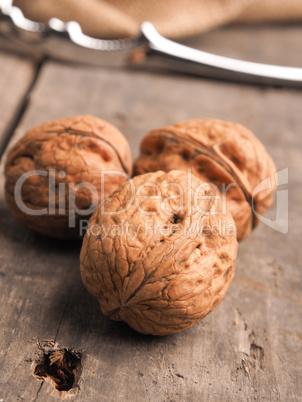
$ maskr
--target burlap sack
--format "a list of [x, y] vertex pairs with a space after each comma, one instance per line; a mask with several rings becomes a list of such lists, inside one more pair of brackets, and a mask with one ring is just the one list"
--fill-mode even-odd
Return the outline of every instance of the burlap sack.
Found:
[[264, 21], [298, 20], [302, 18], [302, 1], [298, 0], [16, 0], [15, 4], [21, 7], [29, 18], [40, 21], [46, 21], [55, 16], [65, 21], [75, 20], [80, 23], [84, 32], [89, 35], [101, 38], [118, 38], [134, 36], [139, 32], [140, 24], [144, 21], [151, 21], [160, 33], [168, 37], [183, 37], [203, 32], [220, 25], [235, 21], [251, 22]]

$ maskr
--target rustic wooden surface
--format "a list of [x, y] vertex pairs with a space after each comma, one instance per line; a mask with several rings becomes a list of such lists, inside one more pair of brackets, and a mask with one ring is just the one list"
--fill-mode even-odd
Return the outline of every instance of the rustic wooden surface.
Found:
[[[9, 213], [1, 190], [0, 201], [0, 401], [54, 401], [56, 396], [50, 383], [43, 383], [34, 378], [32, 364], [43, 345], [54, 344], [81, 352], [83, 367], [78, 390], [71, 398], [81, 401], [235, 401], [241, 400], [300, 401], [302, 397], [301, 382], [302, 327], [301, 250], [301, 192], [302, 100], [301, 91], [285, 89], [252, 87], [174, 75], [166, 75], [72, 67], [49, 62], [43, 65], [29, 98], [29, 103], [15, 131], [15, 139], [31, 126], [44, 120], [82, 113], [94, 114], [115, 123], [126, 135], [136, 157], [140, 140], [151, 128], [191, 118], [205, 116], [238, 121], [250, 128], [263, 142], [274, 159], [279, 170], [289, 167], [289, 185], [281, 187], [289, 190], [289, 233], [285, 235], [262, 225], [239, 247], [236, 276], [222, 304], [205, 319], [190, 329], [175, 335], [160, 338], [140, 335], [121, 323], [112, 322], [102, 316], [97, 302], [82, 286], [79, 270], [80, 241], [58, 241], [37, 235], [17, 222]], [[236, 53], [245, 39], [249, 41], [242, 51], [246, 57], [257, 57], [262, 33], [264, 46], [271, 46], [274, 62], [290, 61], [302, 65], [302, 53], [291, 51], [292, 33], [302, 29], [286, 26], [278, 29], [260, 27], [255, 35], [243, 28], [218, 31], [206, 36], [211, 46]], [[1, 90], [0, 110], [7, 107], [4, 94], [13, 92], [10, 85]], [[20, 95], [16, 89], [13, 108], [20, 103]], [[0, 66], [8, 56], [0, 54]], [[274, 220], [274, 210], [266, 215]], [[23, 63], [15, 62], [14, 71]], [[0, 137], [5, 130], [1, 124]]]
[[26, 104], [27, 99], [26, 95], [30, 88], [35, 76], [35, 66], [31, 61], [14, 55], [2, 53], [1, 55], [0, 70], [0, 91], [1, 95], [0, 108], [0, 155], [3, 150], [10, 134], [14, 127], [14, 124], [19, 115]]

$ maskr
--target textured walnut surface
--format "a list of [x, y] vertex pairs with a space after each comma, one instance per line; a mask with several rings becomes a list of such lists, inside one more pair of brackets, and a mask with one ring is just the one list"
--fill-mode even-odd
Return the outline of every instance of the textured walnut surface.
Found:
[[272, 203], [275, 186], [273, 180], [271, 188], [253, 195], [254, 190], [258, 184], [267, 178], [273, 177], [276, 169], [274, 164], [261, 142], [247, 129], [240, 124], [209, 119], [196, 119], [151, 131], [143, 140], [141, 146], [141, 154], [134, 164], [134, 174], [137, 175], [155, 171], [160, 169], [167, 172], [174, 169], [192, 169], [192, 173], [203, 181], [214, 184], [219, 189], [222, 201], [227, 196], [227, 208], [231, 213], [236, 223], [238, 240], [245, 238], [258, 223], [256, 216], [252, 213], [252, 204], [258, 213], [262, 214]]
[[[132, 175], [132, 163], [130, 150], [126, 139], [119, 130], [104, 120], [91, 116], [76, 116], [74, 117], [46, 122], [30, 130], [9, 150], [5, 166], [6, 185], [5, 186], [7, 202], [13, 214], [20, 220], [31, 228], [41, 233], [56, 237], [68, 237], [79, 236], [78, 228], [72, 229], [68, 228], [68, 208], [73, 208], [69, 203], [69, 184], [91, 183], [96, 189], [100, 197], [101, 187], [101, 171], [108, 170], [116, 170]], [[55, 214], [51, 215], [35, 216], [29, 215], [21, 211], [16, 204], [14, 194], [16, 182], [24, 173], [35, 170], [45, 171], [49, 172], [49, 168], [53, 170], [45, 177], [36, 175], [28, 178], [22, 186], [22, 200], [27, 207], [34, 210], [40, 210], [49, 206], [49, 178], [51, 174], [56, 183], [55, 194]], [[91, 191], [83, 187], [75, 192], [75, 203], [76, 207], [83, 210], [89, 208], [93, 201]], [[121, 175], [106, 176], [103, 189], [105, 197], [115, 190], [124, 179]], [[59, 213], [59, 198], [58, 187], [59, 183], [65, 183], [65, 211]]]
[[[96, 210], [91, 219], [89, 229], [84, 238], [81, 254], [81, 272], [83, 281], [88, 290], [98, 298], [103, 313], [112, 319], [125, 321], [137, 331], [148, 334], [164, 335], [180, 331], [189, 327], [212, 311], [223, 298], [234, 275], [234, 266], [237, 250], [236, 230], [234, 222], [230, 214], [223, 216], [216, 214], [215, 194], [209, 186], [203, 185], [199, 193], [202, 198], [196, 205], [187, 195], [197, 190], [202, 183], [199, 179], [193, 176], [191, 182], [184, 171], [174, 171], [167, 173], [159, 171], [135, 177], [133, 181], [136, 189], [147, 183], [151, 184], [140, 191], [141, 199], [137, 204], [137, 196], [131, 205], [131, 184], [127, 182], [117, 190]], [[218, 223], [222, 218], [231, 231], [226, 234], [222, 233]], [[172, 197], [179, 194], [178, 186], [183, 189], [185, 196], [181, 206], [178, 199]], [[130, 231], [119, 231], [127, 222], [131, 223]], [[163, 233], [153, 228], [157, 226], [168, 230]], [[159, 192], [153, 188], [154, 183], [159, 187]], [[146, 221], [151, 229], [146, 231]], [[125, 208], [126, 212], [118, 213]]]

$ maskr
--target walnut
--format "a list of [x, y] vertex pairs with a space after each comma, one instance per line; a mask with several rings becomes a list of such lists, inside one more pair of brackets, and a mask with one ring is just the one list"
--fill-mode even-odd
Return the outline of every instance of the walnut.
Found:
[[99, 301], [103, 313], [111, 319], [124, 321], [134, 329], [144, 334], [167, 335], [188, 328], [211, 312], [223, 298], [234, 275], [234, 265], [237, 251], [236, 228], [230, 213], [223, 215], [217, 211], [215, 191], [196, 177], [185, 172], [176, 170], [168, 173], [160, 171], [138, 176], [125, 183], [98, 207], [91, 218], [89, 227], [84, 237], [80, 260], [82, 280], [87, 288]]
[[259, 192], [253, 196], [253, 191], [260, 182], [269, 177], [273, 176], [276, 170], [275, 165], [262, 144], [251, 132], [240, 124], [209, 119], [196, 119], [151, 131], [143, 140], [141, 146], [141, 154], [134, 164], [134, 175], [161, 170], [167, 172], [174, 169], [191, 169], [193, 174], [199, 177], [202, 181], [214, 184], [220, 194], [222, 204], [230, 211], [236, 223], [238, 240], [242, 240], [254, 229], [258, 222], [257, 217], [253, 214], [252, 206], [257, 213], [261, 214], [271, 206], [275, 189], [274, 183], [270, 189]]
[[[96, 117], [90, 116], [77, 116], [68, 118], [46, 122], [28, 131], [8, 152], [5, 167], [6, 184], [5, 189], [6, 200], [15, 217], [32, 229], [43, 234], [55, 237], [76, 237], [80, 234], [78, 229], [80, 217], [79, 211], [87, 210], [98, 202], [102, 189], [104, 198], [117, 188], [126, 178], [117, 174], [104, 176], [103, 187], [101, 185], [101, 171], [114, 170], [132, 175], [132, 161], [129, 146], [126, 139], [119, 130], [107, 122]], [[35, 215], [17, 205], [15, 194], [16, 185], [19, 178], [24, 178], [23, 174], [35, 171], [40, 171], [30, 176], [23, 182], [21, 190], [21, 199], [23, 204], [32, 211], [47, 211], [41, 215]], [[75, 225], [71, 225], [70, 218], [74, 215]]]

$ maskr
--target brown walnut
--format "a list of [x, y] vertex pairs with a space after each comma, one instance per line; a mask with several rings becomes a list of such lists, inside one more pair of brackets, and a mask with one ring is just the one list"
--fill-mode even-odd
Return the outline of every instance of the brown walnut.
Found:
[[[76, 209], [87, 210], [93, 203], [97, 203], [92, 191], [87, 186], [76, 188], [79, 184], [90, 183], [96, 190], [97, 198], [101, 197], [101, 190], [105, 198], [124, 181], [125, 177], [116, 174], [105, 176], [103, 188], [101, 184], [101, 171], [110, 170], [116, 170], [131, 175], [132, 171], [132, 162], [130, 150], [127, 141], [121, 132], [111, 124], [99, 118], [91, 116], [76, 116], [73, 117], [46, 122], [28, 131], [8, 152], [5, 167], [6, 184], [5, 189], [6, 200], [15, 217], [32, 229], [43, 234], [55, 237], [77, 237], [79, 233], [78, 226], [81, 217]], [[15, 194], [16, 183], [23, 174], [36, 170], [47, 173], [47, 175], [32, 175], [25, 180], [22, 186], [21, 196], [23, 204], [31, 210], [38, 210], [47, 209], [47, 213], [39, 216], [33, 215], [21, 210], [16, 203]], [[69, 228], [69, 213], [75, 213], [76, 228]], [[59, 188], [63, 186], [63, 191], [59, 192]], [[49, 208], [51, 202], [52, 212]], [[52, 188], [49, 182], [53, 183]]]
[[209, 119], [196, 119], [151, 131], [143, 140], [141, 146], [141, 154], [134, 164], [134, 175], [138, 175], [159, 170], [167, 172], [174, 169], [191, 169], [193, 174], [199, 177], [202, 181], [214, 184], [220, 193], [221, 203], [225, 205], [232, 215], [236, 223], [238, 240], [244, 239], [255, 227], [259, 221], [253, 211], [261, 214], [271, 206], [275, 189], [274, 183], [270, 188], [253, 195], [253, 192], [257, 185], [267, 178], [273, 177], [276, 170], [274, 163], [261, 142], [247, 129], [240, 124]]
[[[83, 282], [87, 288], [99, 301], [103, 313], [111, 319], [124, 321], [134, 329], [144, 334], [167, 335], [188, 328], [211, 312], [223, 298], [233, 278], [237, 250], [236, 227], [230, 214], [222, 215], [216, 211], [215, 193], [212, 188], [192, 175], [190, 179], [186, 172], [177, 170], [166, 173], [159, 171], [139, 176], [121, 186], [97, 208], [90, 220], [89, 228], [85, 235], [81, 252], [81, 273]], [[199, 194], [197, 203], [195, 198], [193, 194]]]

